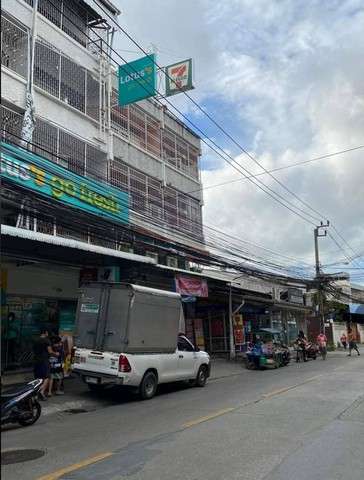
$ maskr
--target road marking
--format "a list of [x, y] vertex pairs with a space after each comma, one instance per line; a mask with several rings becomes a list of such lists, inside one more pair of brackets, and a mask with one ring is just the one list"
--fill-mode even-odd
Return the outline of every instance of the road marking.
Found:
[[227, 408], [218, 411], [214, 413], [197, 419], [186, 423], [181, 426], [184, 428], [188, 428], [199, 424], [216, 418], [225, 414], [233, 411], [237, 409], [235, 408]]
[[114, 454], [111, 452], [106, 452], [94, 456], [64, 468], [58, 470], [52, 473], [43, 476], [38, 478], [37, 480], [56, 480], [66, 474], [74, 471], [109, 457]]
[[271, 392], [265, 394], [261, 394], [263, 399], [268, 399], [272, 397], [286, 392], [304, 385], [308, 383], [313, 381], [322, 376], [323, 375], [317, 375], [315, 376], [310, 378], [301, 383], [275, 390]]

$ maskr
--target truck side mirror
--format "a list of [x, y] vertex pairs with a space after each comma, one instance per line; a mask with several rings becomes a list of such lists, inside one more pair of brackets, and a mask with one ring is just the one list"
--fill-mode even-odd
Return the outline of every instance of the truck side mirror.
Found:
[[195, 347], [195, 352], [199, 352], [200, 350], [200, 348], [196, 346]]

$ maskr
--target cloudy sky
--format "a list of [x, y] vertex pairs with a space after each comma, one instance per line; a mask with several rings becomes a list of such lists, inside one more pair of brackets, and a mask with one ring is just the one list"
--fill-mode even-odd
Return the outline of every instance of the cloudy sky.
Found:
[[[364, 5], [362, 0], [183, 0], [114, 0], [123, 12], [119, 23], [145, 47], [157, 47], [159, 64], [165, 65], [190, 57], [194, 60], [194, 81], [196, 89], [190, 95], [267, 170], [364, 144]], [[355, 252], [364, 254], [364, 149], [274, 173], [275, 177], [315, 210], [310, 210], [285, 190], [267, 174], [257, 178], [292, 204], [319, 219], [331, 221], [351, 246], [351, 251], [334, 230], [330, 230], [350, 258]], [[204, 193], [204, 222], [242, 239], [262, 245], [281, 253], [313, 263], [313, 226], [285, 208], [246, 179], [223, 186], [206, 189]], [[251, 173], [262, 173], [262, 169], [250, 159], [181, 94], [171, 100], [211, 138]], [[202, 161], [204, 187], [242, 178], [228, 163], [206, 147]], [[329, 237], [320, 241], [323, 264], [343, 260], [344, 254]], [[123, 53], [131, 60], [140, 57], [140, 52], [120, 33], [116, 41], [117, 48], [131, 51]], [[338, 269], [364, 266], [364, 257], [349, 265], [339, 265]], [[313, 222], [318, 221], [305, 214]]]

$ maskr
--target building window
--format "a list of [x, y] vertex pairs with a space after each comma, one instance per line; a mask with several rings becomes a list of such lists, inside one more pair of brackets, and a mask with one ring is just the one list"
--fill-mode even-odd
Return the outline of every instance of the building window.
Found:
[[60, 99], [66, 103], [83, 112], [85, 112], [85, 76], [86, 72], [84, 68], [81, 67], [77, 64], [65, 57], [61, 55], [61, 84]]
[[200, 239], [202, 238], [201, 209], [199, 201], [182, 193], [171, 187], [163, 187], [162, 182], [126, 165], [121, 159], [116, 158], [110, 163], [109, 172], [109, 181], [114, 186], [130, 193], [131, 199], [131, 208], [138, 214], [143, 214], [147, 224], [148, 222], [165, 226], [166, 224], [183, 232], [190, 232]]
[[23, 77], [27, 77], [28, 61], [28, 49], [29, 35], [26, 27], [22, 28], [5, 16], [2, 11], [1, 22], [1, 64], [17, 73]]
[[67, 168], [73, 172], [79, 175], [84, 176], [86, 172], [85, 157], [85, 149], [86, 143], [76, 137], [61, 130], [59, 137], [59, 153], [62, 160], [66, 162], [64, 166], [67, 165]]
[[34, 69], [34, 84], [56, 97], [59, 97], [60, 91], [60, 62], [61, 58], [59, 52], [54, 50], [40, 42], [36, 42], [35, 50]]

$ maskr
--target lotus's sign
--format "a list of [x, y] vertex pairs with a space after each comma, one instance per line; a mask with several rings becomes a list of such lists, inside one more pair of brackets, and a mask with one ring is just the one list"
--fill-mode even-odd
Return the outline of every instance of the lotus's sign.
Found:
[[155, 55], [153, 54], [129, 63], [119, 66], [119, 105], [124, 106], [141, 100], [156, 95], [156, 66]]

